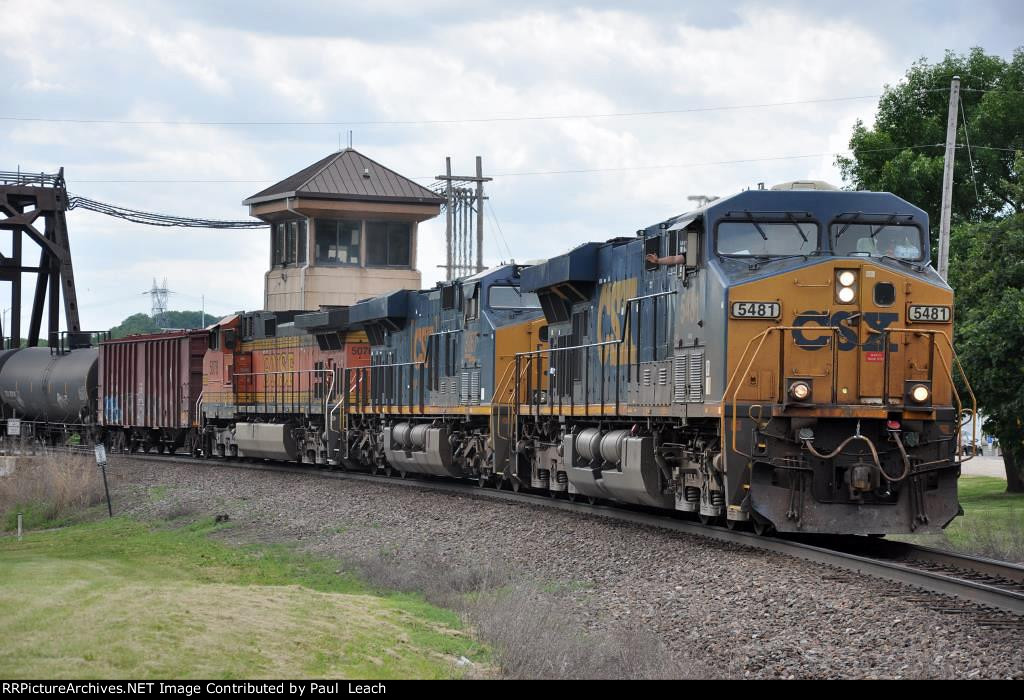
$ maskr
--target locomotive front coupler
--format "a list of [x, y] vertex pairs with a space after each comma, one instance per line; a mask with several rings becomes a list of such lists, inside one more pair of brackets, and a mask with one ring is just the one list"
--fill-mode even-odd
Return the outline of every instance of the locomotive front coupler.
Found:
[[825, 462], [829, 462], [839, 455], [848, 444], [855, 441], [862, 441], [867, 444], [872, 459], [871, 463], [858, 461], [851, 467], [848, 479], [851, 498], [857, 498], [861, 494], [871, 492], [878, 488], [881, 478], [886, 475], [881, 465], [877, 449], [871, 439], [861, 433], [861, 425], [858, 419], [855, 429], [854, 434], [844, 440], [833, 450], [826, 454], [820, 452], [813, 446], [814, 434], [812, 429], [807, 427], [799, 429], [798, 434], [804, 447], [815, 457]]

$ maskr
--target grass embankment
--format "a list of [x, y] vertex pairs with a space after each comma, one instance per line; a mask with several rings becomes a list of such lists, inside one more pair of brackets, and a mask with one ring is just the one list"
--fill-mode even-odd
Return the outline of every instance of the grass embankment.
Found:
[[267, 677], [442, 678], [457, 674], [453, 662], [461, 655], [479, 662], [485, 651], [463, 631], [457, 614], [427, 604], [419, 595], [375, 593], [352, 576], [339, 573], [331, 561], [297, 555], [278, 548], [232, 548], [208, 537], [220, 526], [207, 519], [175, 529], [118, 518], [29, 534], [21, 543], [11, 536], [0, 541], [0, 678], [246, 678]]
[[1008, 561], [1024, 562], [1024, 494], [1006, 493], [1006, 480], [1000, 478], [979, 476], [962, 476], [959, 481], [959, 499], [965, 514], [954, 520], [944, 532], [938, 535], [908, 536], [899, 536], [895, 539]]

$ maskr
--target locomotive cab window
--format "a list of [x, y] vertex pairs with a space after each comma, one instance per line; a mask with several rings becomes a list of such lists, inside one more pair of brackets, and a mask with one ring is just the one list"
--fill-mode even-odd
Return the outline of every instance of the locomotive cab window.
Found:
[[918, 261], [922, 259], [924, 248], [922, 231], [915, 225], [901, 225], [862, 223], [849, 223], [832, 223], [831, 228], [832, 247], [835, 255], [848, 256], [891, 257], [906, 260]]
[[818, 251], [818, 225], [810, 222], [778, 221], [771, 222], [746, 220], [748, 221], [723, 221], [717, 225], [717, 249], [719, 254], [733, 256], [743, 256], [772, 257], [796, 255], [809, 255]]
[[488, 306], [492, 309], [537, 309], [541, 308], [540, 300], [535, 292], [522, 292], [519, 287], [508, 285], [495, 285], [488, 290]]

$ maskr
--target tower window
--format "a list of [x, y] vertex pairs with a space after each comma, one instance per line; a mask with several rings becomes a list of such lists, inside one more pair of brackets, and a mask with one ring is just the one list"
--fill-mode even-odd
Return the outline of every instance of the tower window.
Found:
[[367, 265], [374, 267], [407, 267], [411, 264], [410, 245], [411, 233], [409, 224], [401, 222], [367, 222], [366, 226], [367, 234]]

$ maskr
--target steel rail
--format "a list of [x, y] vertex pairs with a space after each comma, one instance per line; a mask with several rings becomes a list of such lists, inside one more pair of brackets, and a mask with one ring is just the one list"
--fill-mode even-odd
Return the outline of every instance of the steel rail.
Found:
[[[294, 466], [270, 462], [258, 463], [220, 459], [203, 459], [172, 455], [119, 455], [133, 460], [146, 459], [205, 466], [214, 466], [367, 482], [388, 486], [424, 489], [470, 497], [531, 505], [569, 512], [583, 513], [644, 526], [682, 533], [785, 555], [911, 586], [932, 592], [957, 598], [1024, 617], [1024, 591], [1012, 589], [1024, 583], [1024, 566], [887, 540], [847, 537], [838, 539], [838, 548], [799, 540], [759, 536], [752, 533], [713, 525], [707, 526], [655, 511], [626, 505], [594, 505], [551, 498], [545, 495], [481, 488], [476, 484], [452, 480], [392, 479], [361, 473], [307, 466]], [[915, 560], [948, 566], [964, 573], [968, 572], [1012, 582], [1009, 587], [971, 579], [966, 576], [933, 571], [913, 564]], [[884, 550], [881, 556], [872, 554], [871, 549]], [[815, 540], [824, 540], [828, 536], [815, 536]]]

